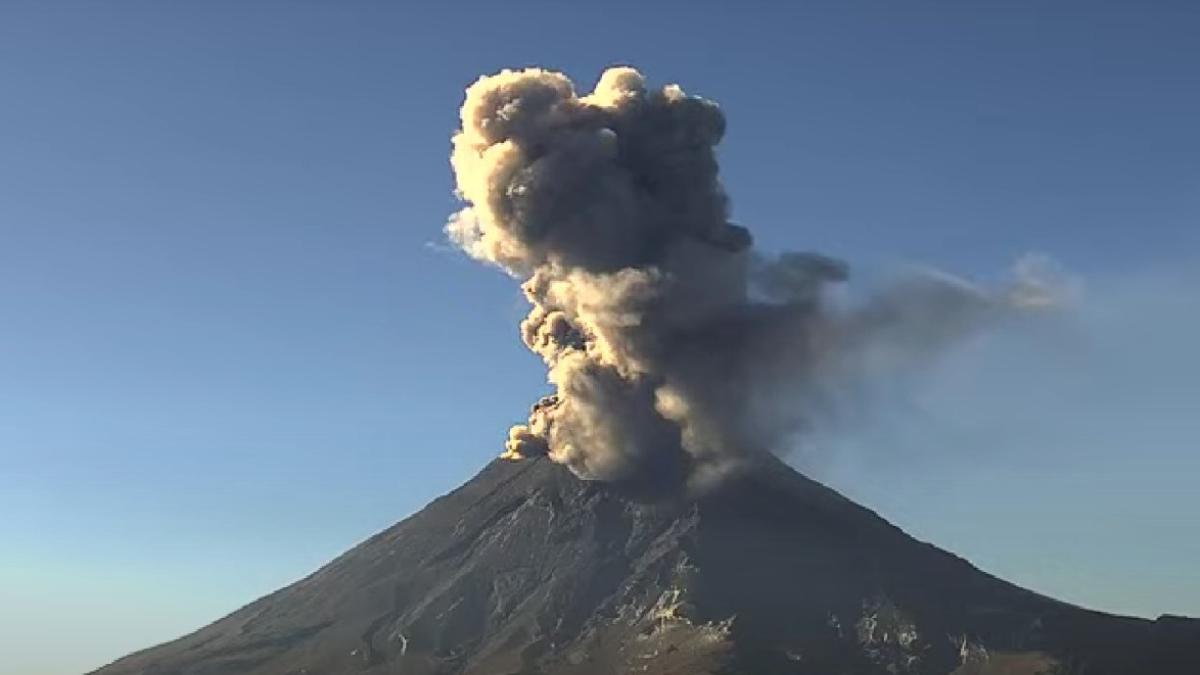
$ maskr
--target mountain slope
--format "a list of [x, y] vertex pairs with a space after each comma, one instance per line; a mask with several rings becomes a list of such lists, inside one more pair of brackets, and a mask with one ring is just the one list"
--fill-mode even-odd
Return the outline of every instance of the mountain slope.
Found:
[[344, 673], [597, 675], [635, 671], [663, 675], [798, 673], [1200, 673], [1200, 622], [1187, 619], [1143, 620], [1108, 616], [1061, 603], [1005, 583], [928, 544], [917, 542], [878, 516], [771, 459], [693, 502], [651, 502], [611, 485], [585, 482], [545, 459], [491, 463], [475, 478], [418, 513], [356, 547], [310, 576], [184, 638], [125, 657], [94, 675], [338, 675]]

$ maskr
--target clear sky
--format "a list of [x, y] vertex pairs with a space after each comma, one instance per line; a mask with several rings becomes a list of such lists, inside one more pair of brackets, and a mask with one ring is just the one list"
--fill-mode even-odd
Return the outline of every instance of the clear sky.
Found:
[[1086, 291], [1071, 317], [969, 343], [877, 412], [821, 439], [798, 464], [913, 532], [1018, 583], [1092, 607], [1142, 615], [1200, 612], [1200, 368], [1194, 346], [1200, 342], [1200, 8], [1193, 3], [798, 3], [791, 11], [760, 3], [507, 3], [202, 2], [9, 2], [0, 3], [0, 655], [1, 675], [68, 675], [186, 632], [294, 579], [461, 482], [498, 452], [506, 429], [546, 387], [541, 365], [519, 345], [515, 325], [525, 309], [511, 280], [443, 249], [441, 227], [454, 208], [447, 155], [464, 87], [481, 74], [509, 66], [542, 65], [564, 70], [586, 88], [609, 63], [632, 63], [657, 83], [673, 82], [722, 103], [730, 121], [721, 159], [736, 218], [768, 249], [815, 249], [846, 258], [867, 276], [916, 260], [977, 279], [997, 279], [1026, 251], [1047, 253], [1080, 278]]

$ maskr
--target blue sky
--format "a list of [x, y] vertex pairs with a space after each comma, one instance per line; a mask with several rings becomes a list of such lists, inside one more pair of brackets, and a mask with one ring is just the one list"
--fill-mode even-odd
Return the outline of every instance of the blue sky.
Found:
[[463, 89], [480, 74], [522, 64], [562, 68], [586, 89], [606, 65], [631, 62], [658, 83], [674, 82], [721, 103], [730, 121], [721, 161], [736, 215], [766, 249], [815, 249], [846, 258], [867, 277], [914, 260], [982, 280], [998, 279], [1026, 251], [1044, 252], [1081, 278], [1086, 290], [1077, 311], [1049, 326], [1017, 328], [966, 345], [875, 415], [816, 440], [821, 450], [796, 462], [915, 533], [1018, 583], [1089, 606], [1144, 615], [1200, 612], [1198, 493], [1200, 290], [1200, 87], [1200, 11], [1186, 3], [986, 4], [807, 3], [791, 9], [710, 4], [464, 3], [435, 11], [396, 3], [5, 3], [0, 8], [0, 556], [0, 675], [66, 675], [189, 630], [294, 579], [461, 482], [498, 452], [505, 430], [545, 388], [541, 365], [520, 346], [514, 326], [525, 309], [510, 280], [437, 246], [454, 201], [446, 155]]

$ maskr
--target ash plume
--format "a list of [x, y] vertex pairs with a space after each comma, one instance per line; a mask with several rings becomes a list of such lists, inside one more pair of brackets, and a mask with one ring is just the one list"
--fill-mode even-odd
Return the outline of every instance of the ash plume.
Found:
[[794, 252], [769, 257], [754, 252], [749, 230], [730, 221], [730, 203], [719, 179], [715, 148], [725, 132], [725, 118], [716, 103], [686, 93], [675, 84], [651, 89], [639, 72], [626, 66], [606, 70], [592, 92], [581, 96], [564, 74], [540, 69], [508, 70], [478, 80], [467, 89], [451, 157], [459, 197], [467, 203], [445, 226], [450, 240], [474, 258], [496, 265], [519, 280], [532, 309], [519, 328], [524, 343], [545, 361], [555, 393], [534, 404], [527, 423], [511, 428], [504, 455], [513, 458], [543, 454], [587, 479], [699, 486], [759, 453], [784, 452], [821, 416], [831, 414], [840, 386], [870, 374], [864, 368], [909, 368], [933, 357], [973, 330], [1012, 311], [1055, 303], [1055, 285], [1024, 268], [1010, 288], [990, 292], [938, 272], [914, 274], [851, 309], [830, 301], [828, 288], [848, 279], [847, 264], [816, 253]]

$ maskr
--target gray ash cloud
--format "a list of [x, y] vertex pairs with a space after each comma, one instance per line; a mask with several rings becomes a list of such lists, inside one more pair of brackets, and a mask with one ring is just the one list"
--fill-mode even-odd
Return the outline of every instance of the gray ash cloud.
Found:
[[749, 230], [731, 222], [730, 202], [719, 179], [715, 148], [725, 132], [725, 118], [716, 103], [687, 94], [675, 84], [653, 89], [632, 67], [605, 70], [592, 92], [581, 96], [564, 74], [541, 69], [507, 70], [480, 79], [468, 88], [451, 156], [459, 197], [467, 204], [446, 225], [448, 237], [470, 256], [497, 266], [519, 281], [532, 309], [519, 328], [523, 342], [545, 362], [555, 393], [534, 404], [527, 422], [511, 428], [505, 450], [510, 458], [544, 454], [585, 479], [704, 486], [758, 453], [783, 453], [821, 416], [830, 414], [840, 386], [867, 376], [882, 362], [908, 367], [931, 357], [1000, 314], [1055, 302], [1056, 291], [1035, 274], [1020, 275], [1011, 287], [989, 292], [942, 273], [916, 274], [850, 309], [830, 305], [827, 289], [848, 279], [847, 264], [809, 251], [766, 256], [755, 252]]

